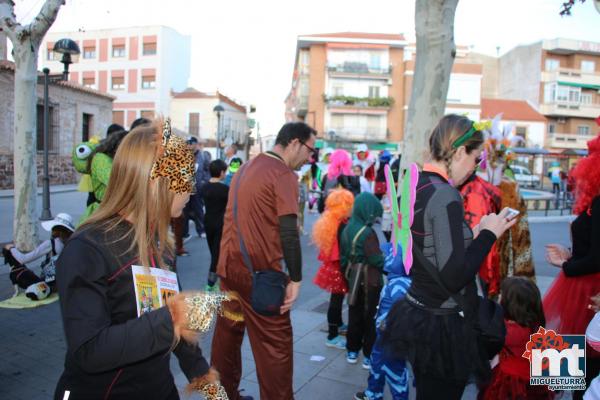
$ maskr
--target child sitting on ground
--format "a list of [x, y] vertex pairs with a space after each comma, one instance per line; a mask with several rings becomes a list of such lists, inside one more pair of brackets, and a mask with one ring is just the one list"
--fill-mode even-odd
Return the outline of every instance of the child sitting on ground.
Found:
[[529, 384], [530, 376], [530, 361], [522, 356], [525, 351], [531, 335], [538, 331], [539, 327], [545, 325], [545, 320], [540, 293], [535, 283], [525, 277], [509, 277], [504, 280], [501, 286], [501, 304], [504, 310], [505, 325], [507, 330], [504, 347], [499, 355], [499, 364], [493, 369], [491, 382], [487, 387], [480, 391], [478, 398], [482, 400], [494, 400], [498, 399], [515, 400], [525, 399], [530, 400], [545, 400], [554, 398], [554, 394], [545, 386], [533, 386]]
[[330, 301], [327, 314], [328, 324], [328, 334], [325, 346], [346, 349], [346, 340], [340, 336], [341, 330], [345, 330], [342, 319], [342, 307], [345, 294], [348, 290], [346, 281], [340, 266], [340, 258], [339, 237], [351, 214], [354, 201], [353, 193], [345, 189], [334, 189], [326, 199], [325, 211], [315, 224], [313, 228], [313, 240], [319, 250], [318, 258], [322, 263], [313, 281], [319, 287], [331, 293]]
[[[45, 256], [45, 260], [42, 262], [41, 267], [42, 272], [40, 281], [44, 281], [53, 292], [55, 285], [55, 262], [62, 250], [65, 244], [75, 229], [72, 217], [68, 214], [64, 213], [60, 213], [52, 220], [41, 222], [42, 227], [47, 231], [52, 233], [50, 239], [41, 242], [33, 251], [24, 253], [18, 250], [12, 243], [5, 246], [15, 261], [23, 266], [26, 264]], [[46, 298], [45, 290], [39, 290], [32, 285], [32, 288], [27, 288], [26, 293], [27, 297], [38, 299]]]
[[[376, 341], [371, 353], [371, 367], [368, 382], [368, 388], [363, 392], [358, 392], [355, 396], [355, 400], [375, 400], [383, 399], [383, 395], [385, 383], [389, 385], [393, 400], [408, 400], [408, 386], [409, 376], [405, 361], [391, 358]], [[385, 257], [384, 266], [384, 271], [387, 275], [387, 281], [382, 290], [376, 318], [376, 326], [378, 333], [384, 328], [385, 319], [392, 305], [404, 297], [410, 286], [411, 280], [407, 277], [402, 259], [402, 251], [399, 244], [396, 256], [393, 255], [393, 243], [386, 243], [381, 245], [381, 249]]]

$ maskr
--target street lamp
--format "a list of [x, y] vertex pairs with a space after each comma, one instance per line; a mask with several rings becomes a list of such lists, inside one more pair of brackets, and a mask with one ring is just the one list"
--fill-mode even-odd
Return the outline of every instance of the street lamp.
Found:
[[213, 110], [217, 115], [218, 120], [216, 136], [216, 147], [217, 145], [216, 153], [216, 157], [217, 159], [221, 158], [221, 143], [220, 145], [221, 139], [221, 116], [224, 111], [224, 108], [219, 104], [217, 104], [213, 109]]
[[40, 220], [51, 220], [52, 218], [50, 207], [49, 170], [48, 166], [49, 150], [49, 105], [48, 86], [50, 82], [68, 81], [69, 65], [73, 62], [70, 56], [80, 54], [80, 50], [76, 42], [70, 39], [61, 39], [54, 44], [53, 53], [63, 54], [60, 62], [64, 64], [64, 69], [62, 75], [49, 77], [50, 70], [47, 68], [43, 68], [44, 78], [44, 122], [43, 126], [44, 152], [43, 166], [44, 170], [43, 181], [43, 208]]

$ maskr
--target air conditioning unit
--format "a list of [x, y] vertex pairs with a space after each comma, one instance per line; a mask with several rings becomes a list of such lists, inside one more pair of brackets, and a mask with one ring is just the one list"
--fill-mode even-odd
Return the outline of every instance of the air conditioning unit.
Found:
[[558, 123], [562, 124], [566, 123], [566, 119], [564, 118], [558, 118], [557, 121]]

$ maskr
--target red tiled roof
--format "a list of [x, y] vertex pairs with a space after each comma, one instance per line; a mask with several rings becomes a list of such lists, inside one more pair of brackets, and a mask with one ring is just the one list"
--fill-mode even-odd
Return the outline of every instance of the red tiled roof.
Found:
[[533, 108], [527, 101], [521, 100], [495, 99], [481, 99], [481, 117], [484, 119], [490, 119], [501, 113], [503, 114], [502, 120], [523, 121], [535, 121], [544, 122], [546, 121], [545, 117]]
[[[58, 82], [51, 82], [51, 84], [54, 84], [86, 93], [98, 96], [107, 98], [115, 101], [116, 97], [104, 92], [99, 91], [70, 81], [60, 81]], [[15, 63], [11, 61], [7, 60], [0, 60], [0, 69], [4, 69], [12, 71], [16, 70], [15, 69]], [[42, 76], [44, 75], [38, 72], [38, 77]]]
[[356, 32], [339, 32], [337, 33], [328, 33], [318, 34], [302, 35], [300, 36], [315, 37], [328, 37], [337, 38], [360, 39], [385, 40], [405, 40], [404, 36], [401, 34], [370, 33]]
[[246, 114], [246, 107], [243, 106], [235, 102], [235, 101], [219, 92], [215, 94], [208, 94], [197, 90], [193, 88], [187, 88], [182, 92], [171, 92], [172, 97], [176, 99], [190, 99], [213, 98], [218, 98], [222, 102], [226, 103], [238, 110]]
[[213, 98], [217, 96], [207, 94], [203, 92], [201, 92], [193, 88], [186, 88], [184, 91], [180, 92], [172, 92], [172, 97], [178, 99], [184, 99], [205, 98]]

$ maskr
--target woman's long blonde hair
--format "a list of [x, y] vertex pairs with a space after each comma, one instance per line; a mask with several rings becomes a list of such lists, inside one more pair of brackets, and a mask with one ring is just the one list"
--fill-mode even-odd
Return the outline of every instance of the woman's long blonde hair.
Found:
[[93, 225], [100, 226], [106, 233], [113, 230], [124, 221], [130, 221], [129, 228], [121, 240], [132, 235], [134, 239], [128, 251], [137, 250], [139, 264], [150, 267], [155, 262], [161, 267], [165, 267], [164, 255], [173, 255], [173, 248], [169, 232], [171, 209], [174, 194], [169, 191], [169, 182], [167, 178], [159, 178], [152, 180], [150, 176], [160, 142], [161, 122], [156, 120], [152, 125], [145, 125], [137, 127], [124, 138], [117, 151], [113, 163], [109, 183], [103, 200], [99, 207], [90, 218], [86, 220], [80, 229]]

